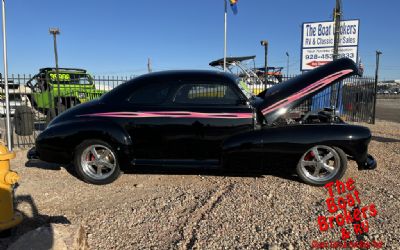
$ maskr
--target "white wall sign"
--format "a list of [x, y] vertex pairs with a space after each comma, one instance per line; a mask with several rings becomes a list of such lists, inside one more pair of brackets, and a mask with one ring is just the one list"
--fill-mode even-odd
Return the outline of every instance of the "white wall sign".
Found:
[[[334, 42], [334, 22], [315, 22], [313, 23], [303, 23], [302, 30], [302, 55], [301, 70], [310, 70], [334, 60], [332, 58]], [[359, 20], [347, 20], [341, 22], [339, 46], [339, 57], [345, 57], [350, 58], [356, 62], [358, 59], [358, 46], [359, 24]]]

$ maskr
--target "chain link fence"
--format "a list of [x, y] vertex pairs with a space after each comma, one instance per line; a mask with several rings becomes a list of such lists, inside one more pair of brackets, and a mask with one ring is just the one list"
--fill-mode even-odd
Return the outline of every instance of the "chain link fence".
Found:
[[[91, 76], [85, 70], [77, 69], [66, 69], [60, 68], [57, 75], [54, 68], [44, 68], [37, 75], [14, 74], [9, 76], [9, 94], [12, 134], [13, 146], [22, 148], [33, 146], [36, 138], [52, 119], [64, 111], [75, 106], [97, 98], [133, 77], [101, 76]], [[303, 102], [296, 110], [303, 113], [320, 110], [325, 107], [335, 106], [340, 116], [348, 121], [365, 122], [372, 122], [374, 97], [374, 78], [351, 77], [331, 87]], [[2, 140], [6, 142], [6, 107], [3, 79], [0, 83], [0, 131]], [[255, 83], [247, 82], [248, 88], [255, 94], [259, 94], [267, 88], [280, 82]], [[281, 81], [285, 81], [293, 76], [283, 76]]]

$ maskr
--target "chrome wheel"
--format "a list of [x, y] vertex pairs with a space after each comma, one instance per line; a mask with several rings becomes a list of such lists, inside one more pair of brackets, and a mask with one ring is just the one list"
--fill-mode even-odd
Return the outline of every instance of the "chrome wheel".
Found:
[[114, 172], [117, 165], [117, 161], [114, 154], [112, 150], [107, 147], [103, 145], [95, 144], [97, 145], [91, 145], [84, 149], [81, 156], [81, 164], [83, 172], [88, 176], [96, 180], [102, 180], [106, 179], [111, 176]]
[[322, 145], [318, 145], [313, 147], [304, 154], [301, 158], [299, 162], [299, 169], [305, 177], [317, 182], [324, 182], [328, 181], [332, 179], [336, 176], [339, 171], [341, 167], [341, 159], [338, 153], [334, 148], [327, 146]]

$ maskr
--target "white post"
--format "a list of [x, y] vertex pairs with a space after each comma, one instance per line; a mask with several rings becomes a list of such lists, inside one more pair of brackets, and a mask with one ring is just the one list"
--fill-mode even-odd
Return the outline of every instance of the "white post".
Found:
[[7, 142], [8, 150], [11, 151], [13, 146], [12, 143], [12, 134], [10, 120], [10, 110], [9, 99], [8, 78], [8, 73], [7, 54], [6, 33], [6, 27], [5, 6], [5, 0], [2, 0], [2, 21], [3, 41], [3, 53], [4, 73], [4, 84], [5, 88], [6, 106], [6, 124], [7, 138]]
[[227, 0], [224, 0], [224, 58], [223, 67], [224, 73], [226, 70], [226, 64], [227, 48]]

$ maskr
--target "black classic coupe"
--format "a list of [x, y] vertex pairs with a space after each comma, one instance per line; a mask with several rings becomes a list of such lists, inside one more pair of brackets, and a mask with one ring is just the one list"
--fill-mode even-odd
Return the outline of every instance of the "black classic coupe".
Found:
[[371, 139], [371, 134], [368, 128], [347, 124], [337, 116], [334, 109], [325, 109], [319, 112], [294, 115], [293, 110], [305, 100], [329, 86], [359, 72], [356, 66], [350, 59], [341, 59], [272, 87], [256, 96], [249, 93], [237, 77], [226, 73], [210, 71], [173, 71], [153, 73], [141, 76], [122, 84], [98, 99], [72, 108], [55, 118], [37, 138], [35, 150], [31, 150], [27, 157], [55, 163], [73, 163], [78, 176], [87, 182], [95, 184], [108, 184], [119, 177], [121, 169], [136, 165], [161, 166], [205, 166], [226, 168], [242, 166], [247, 171], [251, 167], [245, 159], [254, 159], [268, 167], [269, 163], [288, 162], [304, 182], [314, 185], [322, 185], [342, 177], [345, 172], [348, 159], [356, 161], [359, 169], [373, 169], [377, 166], [374, 158], [368, 154], [368, 145]]

